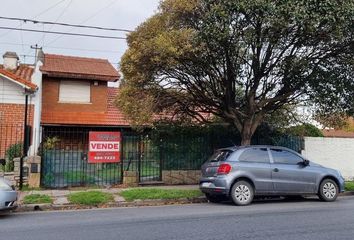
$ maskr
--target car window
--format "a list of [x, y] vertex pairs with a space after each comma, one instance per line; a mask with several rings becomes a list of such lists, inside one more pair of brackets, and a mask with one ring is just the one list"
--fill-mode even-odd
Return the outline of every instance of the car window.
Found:
[[244, 162], [250, 162], [265, 163], [269, 163], [269, 157], [268, 152], [266, 148], [251, 148], [253, 149], [249, 149], [245, 150], [241, 155], [240, 154], [239, 161]]
[[297, 155], [289, 151], [280, 149], [271, 149], [271, 153], [274, 161], [274, 163], [286, 164], [290, 164], [295, 165], [303, 161], [303, 159]]
[[213, 162], [225, 161], [228, 156], [233, 152], [229, 150], [219, 150], [215, 152], [208, 160], [208, 161]]

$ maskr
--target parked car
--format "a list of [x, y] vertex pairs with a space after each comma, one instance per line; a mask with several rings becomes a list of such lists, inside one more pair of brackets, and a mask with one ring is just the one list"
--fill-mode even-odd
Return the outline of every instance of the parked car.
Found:
[[[14, 186], [10, 184], [7, 180], [2, 177], [0, 177], [0, 212], [13, 210], [16, 209], [17, 205], [16, 200], [17, 202], [17, 193]], [[0, 159], [0, 165], [4, 165], [4, 160]]]
[[329, 202], [335, 201], [339, 193], [344, 191], [344, 179], [339, 171], [324, 167], [308, 160], [296, 152], [283, 147], [269, 146], [252, 146], [232, 147], [217, 150], [202, 166], [202, 176], [200, 180], [200, 188], [210, 202], [219, 202], [226, 198], [230, 198], [237, 205], [246, 205], [250, 204], [255, 196], [292, 196], [317, 195], [321, 200]]

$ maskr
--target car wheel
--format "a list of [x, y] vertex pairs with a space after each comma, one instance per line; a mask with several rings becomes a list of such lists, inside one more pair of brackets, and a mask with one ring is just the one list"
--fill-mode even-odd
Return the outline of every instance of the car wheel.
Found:
[[238, 181], [232, 186], [231, 193], [231, 198], [235, 205], [243, 206], [251, 203], [254, 197], [254, 191], [253, 187], [249, 182], [245, 181]]
[[330, 202], [335, 201], [338, 195], [338, 187], [336, 183], [332, 180], [330, 179], [326, 179], [321, 182], [318, 195], [321, 200], [323, 201]]
[[213, 195], [206, 193], [205, 195], [207, 200], [210, 202], [214, 203], [218, 203], [226, 199], [225, 198], [225, 197], [217, 195]]

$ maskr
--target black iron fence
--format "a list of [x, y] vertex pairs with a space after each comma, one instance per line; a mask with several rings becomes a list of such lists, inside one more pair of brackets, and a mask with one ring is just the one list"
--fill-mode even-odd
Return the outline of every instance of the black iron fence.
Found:
[[[41, 180], [42, 186], [54, 188], [87, 185], [109, 185], [122, 183], [123, 171], [135, 171], [139, 173], [139, 181], [143, 182], [162, 181], [162, 171], [177, 170], [199, 170], [203, 162], [205, 162], [215, 149], [222, 147], [226, 147], [238, 144], [240, 140], [237, 136], [230, 134], [223, 135], [217, 132], [209, 134], [198, 133], [168, 134], [156, 134], [152, 131], [143, 133], [136, 133], [127, 129], [113, 128], [101, 128], [45, 127], [43, 131], [42, 152], [42, 175]], [[90, 131], [118, 131], [122, 133], [121, 163], [88, 163], [87, 159], [88, 147], [88, 137]], [[278, 135], [271, 138], [265, 138], [256, 135], [251, 143], [256, 144], [267, 144], [285, 146], [299, 152], [303, 146], [303, 139], [299, 137]]]
[[122, 170], [121, 163], [88, 163], [87, 156], [88, 156], [89, 132], [94, 130], [102, 131], [102, 129], [80, 128], [69, 127], [65, 128], [55, 127], [44, 127], [42, 137], [41, 153], [42, 157], [41, 184], [43, 187], [58, 188], [87, 185], [111, 185], [121, 183], [122, 175]]

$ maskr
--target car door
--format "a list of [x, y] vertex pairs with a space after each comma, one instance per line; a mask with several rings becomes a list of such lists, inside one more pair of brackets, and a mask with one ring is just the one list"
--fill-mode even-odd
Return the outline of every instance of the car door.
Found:
[[305, 166], [303, 163], [304, 159], [299, 155], [285, 149], [271, 148], [270, 151], [272, 158], [271, 169], [272, 180], [275, 192], [280, 193], [314, 193], [316, 184], [316, 175], [310, 166]]
[[269, 154], [267, 148], [253, 147], [255, 148], [247, 148], [239, 155], [238, 160], [238, 167], [240, 172], [244, 172], [245, 176], [249, 176], [255, 184], [255, 188], [257, 193], [269, 193], [274, 191], [271, 176], [271, 168]]

